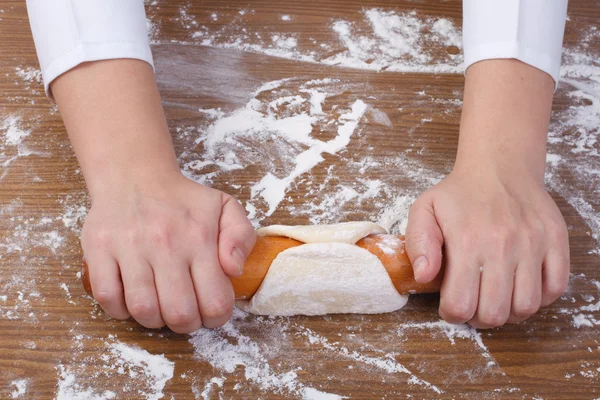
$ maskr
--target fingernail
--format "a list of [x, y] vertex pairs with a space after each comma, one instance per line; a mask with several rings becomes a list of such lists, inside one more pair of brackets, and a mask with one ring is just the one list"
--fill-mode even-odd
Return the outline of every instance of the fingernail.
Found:
[[240, 248], [234, 247], [231, 253], [236, 263], [237, 268], [240, 275], [243, 273], [244, 266], [246, 258], [243, 251]]
[[428, 260], [426, 256], [419, 256], [415, 261], [413, 265], [414, 274], [415, 278], [421, 275], [428, 265]]

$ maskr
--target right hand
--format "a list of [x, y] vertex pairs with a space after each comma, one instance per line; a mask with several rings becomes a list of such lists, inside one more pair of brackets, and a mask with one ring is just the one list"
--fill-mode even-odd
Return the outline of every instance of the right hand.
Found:
[[133, 318], [146, 328], [159, 328], [166, 325], [176, 333], [187, 333], [197, 330], [203, 325], [210, 328], [223, 325], [231, 316], [234, 304], [234, 294], [229, 278], [239, 276], [256, 240], [255, 233], [241, 205], [231, 196], [188, 180], [178, 172], [172, 172], [144, 181], [116, 183], [111, 190], [96, 195], [83, 228], [82, 245], [88, 268], [94, 297], [108, 314], [117, 319]]

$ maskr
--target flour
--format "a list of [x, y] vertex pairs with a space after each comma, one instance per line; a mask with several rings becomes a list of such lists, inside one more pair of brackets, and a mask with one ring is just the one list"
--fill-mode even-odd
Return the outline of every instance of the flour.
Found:
[[[335, 79], [298, 83], [291, 80], [280, 80], [267, 83], [258, 88], [246, 106], [216, 120], [195, 141], [204, 146], [203, 158], [185, 162], [183, 172], [200, 182], [207, 180], [206, 171], [211, 171], [211, 178], [223, 171], [245, 168], [249, 165], [255, 165], [265, 169], [263, 177], [251, 187], [251, 200], [245, 208], [254, 211], [255, 221], [271, 215], [284, 200], [289, 188], [324, 160], [323, 154], [336, 155], [344, 151], [358, 130], [360, 121], [367, 109], [366, 103], [358, 98], [348, 105], [346, 110], [339, 108], [336, 115], [325, 114], [322, 107], [328, 98], [344, 89]], [[314, 136], [315, 129], [324, 126], [335, 126], [336, 136], [328, 140], [321, 140]], [[265, 160], [265, 142], [272, 142], [273, 152]], [[262, 203], [267, 204], [267, 210], [259, 212], [257, 206]], [[296, 85], [296, 94], [289, 94], [289, 86]], [[378, 188], [371, 186], [369, 196]], [[270, 167], [277, 165], [279, 172]], [[279, 92], [288, 94], [276, 97]], [[273, 100], [262, 100], [265, 96]]]
[[302, 397], [308, 400], [317, 398], [309, 396], [319, 393], [301, 383], [298, 378], [297, 369], [293, 369], [281, 372], [276, 372], [268, 359], [273, 355], [272, 340], [281, 341], [284, 337], [282, 327], [264, 321], [260, 324], [262, 335], [262, 341], [255, 341], [248, 336], [241, 333], [239, 326], [245, 327], [247, 314], [236, 309], [230, 322], [220, 328], [212, 330], [202, 329], [192, 334], [190, 340], [196, 351], [196, 357], [209, 363], [212, 367], [229, 375], [234, 373], [237, 367], [243, 367], [245, 381], [254, 383], [261, 391], [265, 391]]
[[345, 347], [340, 347], [331, 344], [327, 338], [316, 334], [308, 328], [304, 328], [304, 332], [311, 344], [319, 344], [329, 351], [333, 351], [340, 355], [365, 364], [371, 365], [384, 371], [389, 374], [400, 373], [409, 375], [408, 383], [411, 384], [427, 387], [436, 393], [443, 393], [443, 391], [436, 386], [418, 377], [400, 363], [394, 361], [393, 357], [389, 356], [383, 358], [379, 358], [367, 356], [354, 351], [350, 351]]
[[[115, 340], [109, 337], [104, 354], [100, 353], [94, 359], [90, 359], [79, 365], [58, 365], [59, 376], [56, 396], [57, 400], [77, 400], [81, 399], [108, 400], [117, 398], [117, 393], [134, 393], [146, 399], [155, 400], [164, 398], [163, 390], [166, 384], [173, 376], [175, 364], [162, 355], [153, 355], [142, 349]], [[110, 379], [116, 376], [127, 379], [125, 386], [115, 386]], [[76, 335], [76, 343], [86, 340], [84, 335]], [[88, 363], [94, 367], [90, 375]], [[87, 386], [92, 382], [97, 382], [92, 386]], [[106, 385], [105, 389], [98, 388]]]
[[13, 385], [14, 389], [11, 393], [11, 398], [13, 399], [17, 399], [21, 398], [25, 395], [27, 391], [28, 381], [27, 379], [19, 379], [21, 380], [16, 380], [10, 383], [12, 387]]
[[[258, 32], [254, 32], [250, 25], [240, 29], [243, 19], [235, 19], [230, 23], [215, 30], [203, 25], [191, 33], [188, 43], [198, 43], [204, 46], [235, 49], [265, 54], [275, 57], [354, 68], [382, 71], [442, 73], [460, 73], [462, 68], [462, 55], [449, 53], [446, 49], [450, 47], [461, 48], [462, 44], [460, 30], [449, 19], [424, 17], [415, 12], [400, 13], [382, 9], [372, 8], [363, 10], [363, 21], [353, 22], [342, 19], [332, 21], [330, 28], [338, 37], [339, 45], [326, 42], [318, 43], [313, 39], [314, 49], [309, 51], [297, 48], [298, 38], [280, 33], [273, 33], [270, 43], [263, 40]], [[184, 29], [193, 30], [188, 18], [181, 21]], [[291, 21], [290, 15], [282, 15], [279, 20]], [[214, 12], [212, 19], [216, 21]]]
[[56, 400], [109, 400], [116, 399], [116, 393], [108, 390], [101, 392], [89, 387], [85, 387], [81, 384], [76, 382], [76, 377], [67, 371], [63, 365], [59, 365], [58, 368], [60, 376], [57, 387]]
[[310, 148], [296, 156], [296, 165], [289, 175], [283, 178], [279, 178], [269, 173], [259, 182], [252, 187], [252, 197], [259, 195], [266, 201], [269, 206], [266, 216], [270, 216], [285, 197], [285, 192], [294, 180], [303, 174], [309, 171], [315, 166], [323, 161], [322, 153], [328, 153], [333, 155], [345, 148], [358, 125], [359, 122], [366, 109], [365, 103], [358, 99], [352, 106], [351, 112], [341, 115], [339, 118], [338, 136], [330, 141], [324, 142], [314, 140]]
[[4, 119], [0, 125], [0, 129], [4, 134], [4, 143], [9, 146], [17, 146], [21, 145], [22, 141], [31, 134], [30, 130], [23, 129], [21, 126], [22, 120], [20, 116], [14, 115], [10, 115]]
[[116, 361], [115, 365], [119, 371], [124, 367], [124, 373], [128, 373], [130, 377], [135, 378], [141, 375], [142, 379], [147, 380], [148, 384], [148, 390], [143, 394], [147, 400], [157, 400], [164, 397], [162, 391], [169, 380], [173, 378], [174, 368], [175, 364], [162, 355], [153, 355], [142, 349], [130, 346], [121, 342], [117, 342], [110, 347], [112, 355], [116, 357]]
[[24, 68], [16, 67], [15, 70], [16, 75], [24, 81], [24, 82], [34, 84], [32, 83], [42, 84], [42, 74], [40, 69], [32, 67], [28, 67]]
[[[570, 99], [570, 106], [553, 115], [550, 127], [548, 153], [560, 154], [561, 158], [549, 158], [547, 164], [546, 181], [548, 186], [567, 200], [577, 211], [589, 227], [591, 236], [598, 242], [598, 247], [591, 252], [600, 252], [600, 202], [596, 194], [600, 192], [600, 142], [598, 138], [600, 131], [600, 66], [597, 55], [590, 51], [589, 44], [600, 39], [600, 33], [596, 27], [589, 27], [577, 47], [564, 50], [561, 71], [561, 82], [560, 89], [565, 90]], [[565, 176], [569, 177], [567, 182]]]

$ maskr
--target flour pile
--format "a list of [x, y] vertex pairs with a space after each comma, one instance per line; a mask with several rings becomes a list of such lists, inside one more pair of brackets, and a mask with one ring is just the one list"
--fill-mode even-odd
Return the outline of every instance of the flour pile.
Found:
[[[167, 359], [162, 355], [153, 355], [142, 349], [114, 340], [114, 336], [109, 338], [106, 344], [106, 351], [100, 356], [100, 360], [90, 360], [90, 365], [83, 363], [76, 365], [58, 365], [59, 376], [56, 400], [108, 400], [118, 398], [117, 393], [126, 395], [139, 396], [149, 400], [158, 400], [164, 397], [163, 390], [168, 381], [173, 378], [175, 364]], [[111, 382], [111, 377], [115, 377], [126, 378], [127, 385], [115, 387]], [[104, 385], [107, 389], [98, 389]], [[82, 341], [81, 335], [77, 340]]]

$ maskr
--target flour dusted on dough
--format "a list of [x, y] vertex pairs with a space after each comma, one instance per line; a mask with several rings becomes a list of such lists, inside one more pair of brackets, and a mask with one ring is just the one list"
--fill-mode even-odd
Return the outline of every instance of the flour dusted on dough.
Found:
[[337, 313], [363, 313], [368, 314], [390, 312], [403, 307], [409, 296], [402, 296], [397, 292], [380, 260], [368, 251], [357, 246], [344, 243], [310, 243], [288, 249], [280, 253], [273, 262], [260, 288], [250, 301], [239, 301], [238, 306], [247, 312], [264, 315], [319, 315]]
[[257, 232], [263, 236], [285, 236], [300, 240], [306, 243], [283, 251], [273, 261], [261, 286], [255, 295], [248, 301], [238, 301], [237, 305], [242, 309], [253, 314], [282, 316], [297, 315], [318, 315], [340, 313], [360, 313], [369, 314], [390, 312], [402, 308], [408, 300], [408, 296], [399, 294], [395, 288], [381, 261], [368, 251], [355, 245], [355, 242], [372, 233], [386, 233], [385, 229], [368, 221], [342, 224], [315, 226], [273, 226], [261, 229]]
[[388, 233], [385, 229], [373, 222], [351, 222], [327, 225], [315, 225], [297, 226], [275, 225], [257, 229], [257, 234], [261, 236], [283, 236], [297, 240], [306, 243], [333, 242], [352, 244], [371, 234], [377, 234]]

